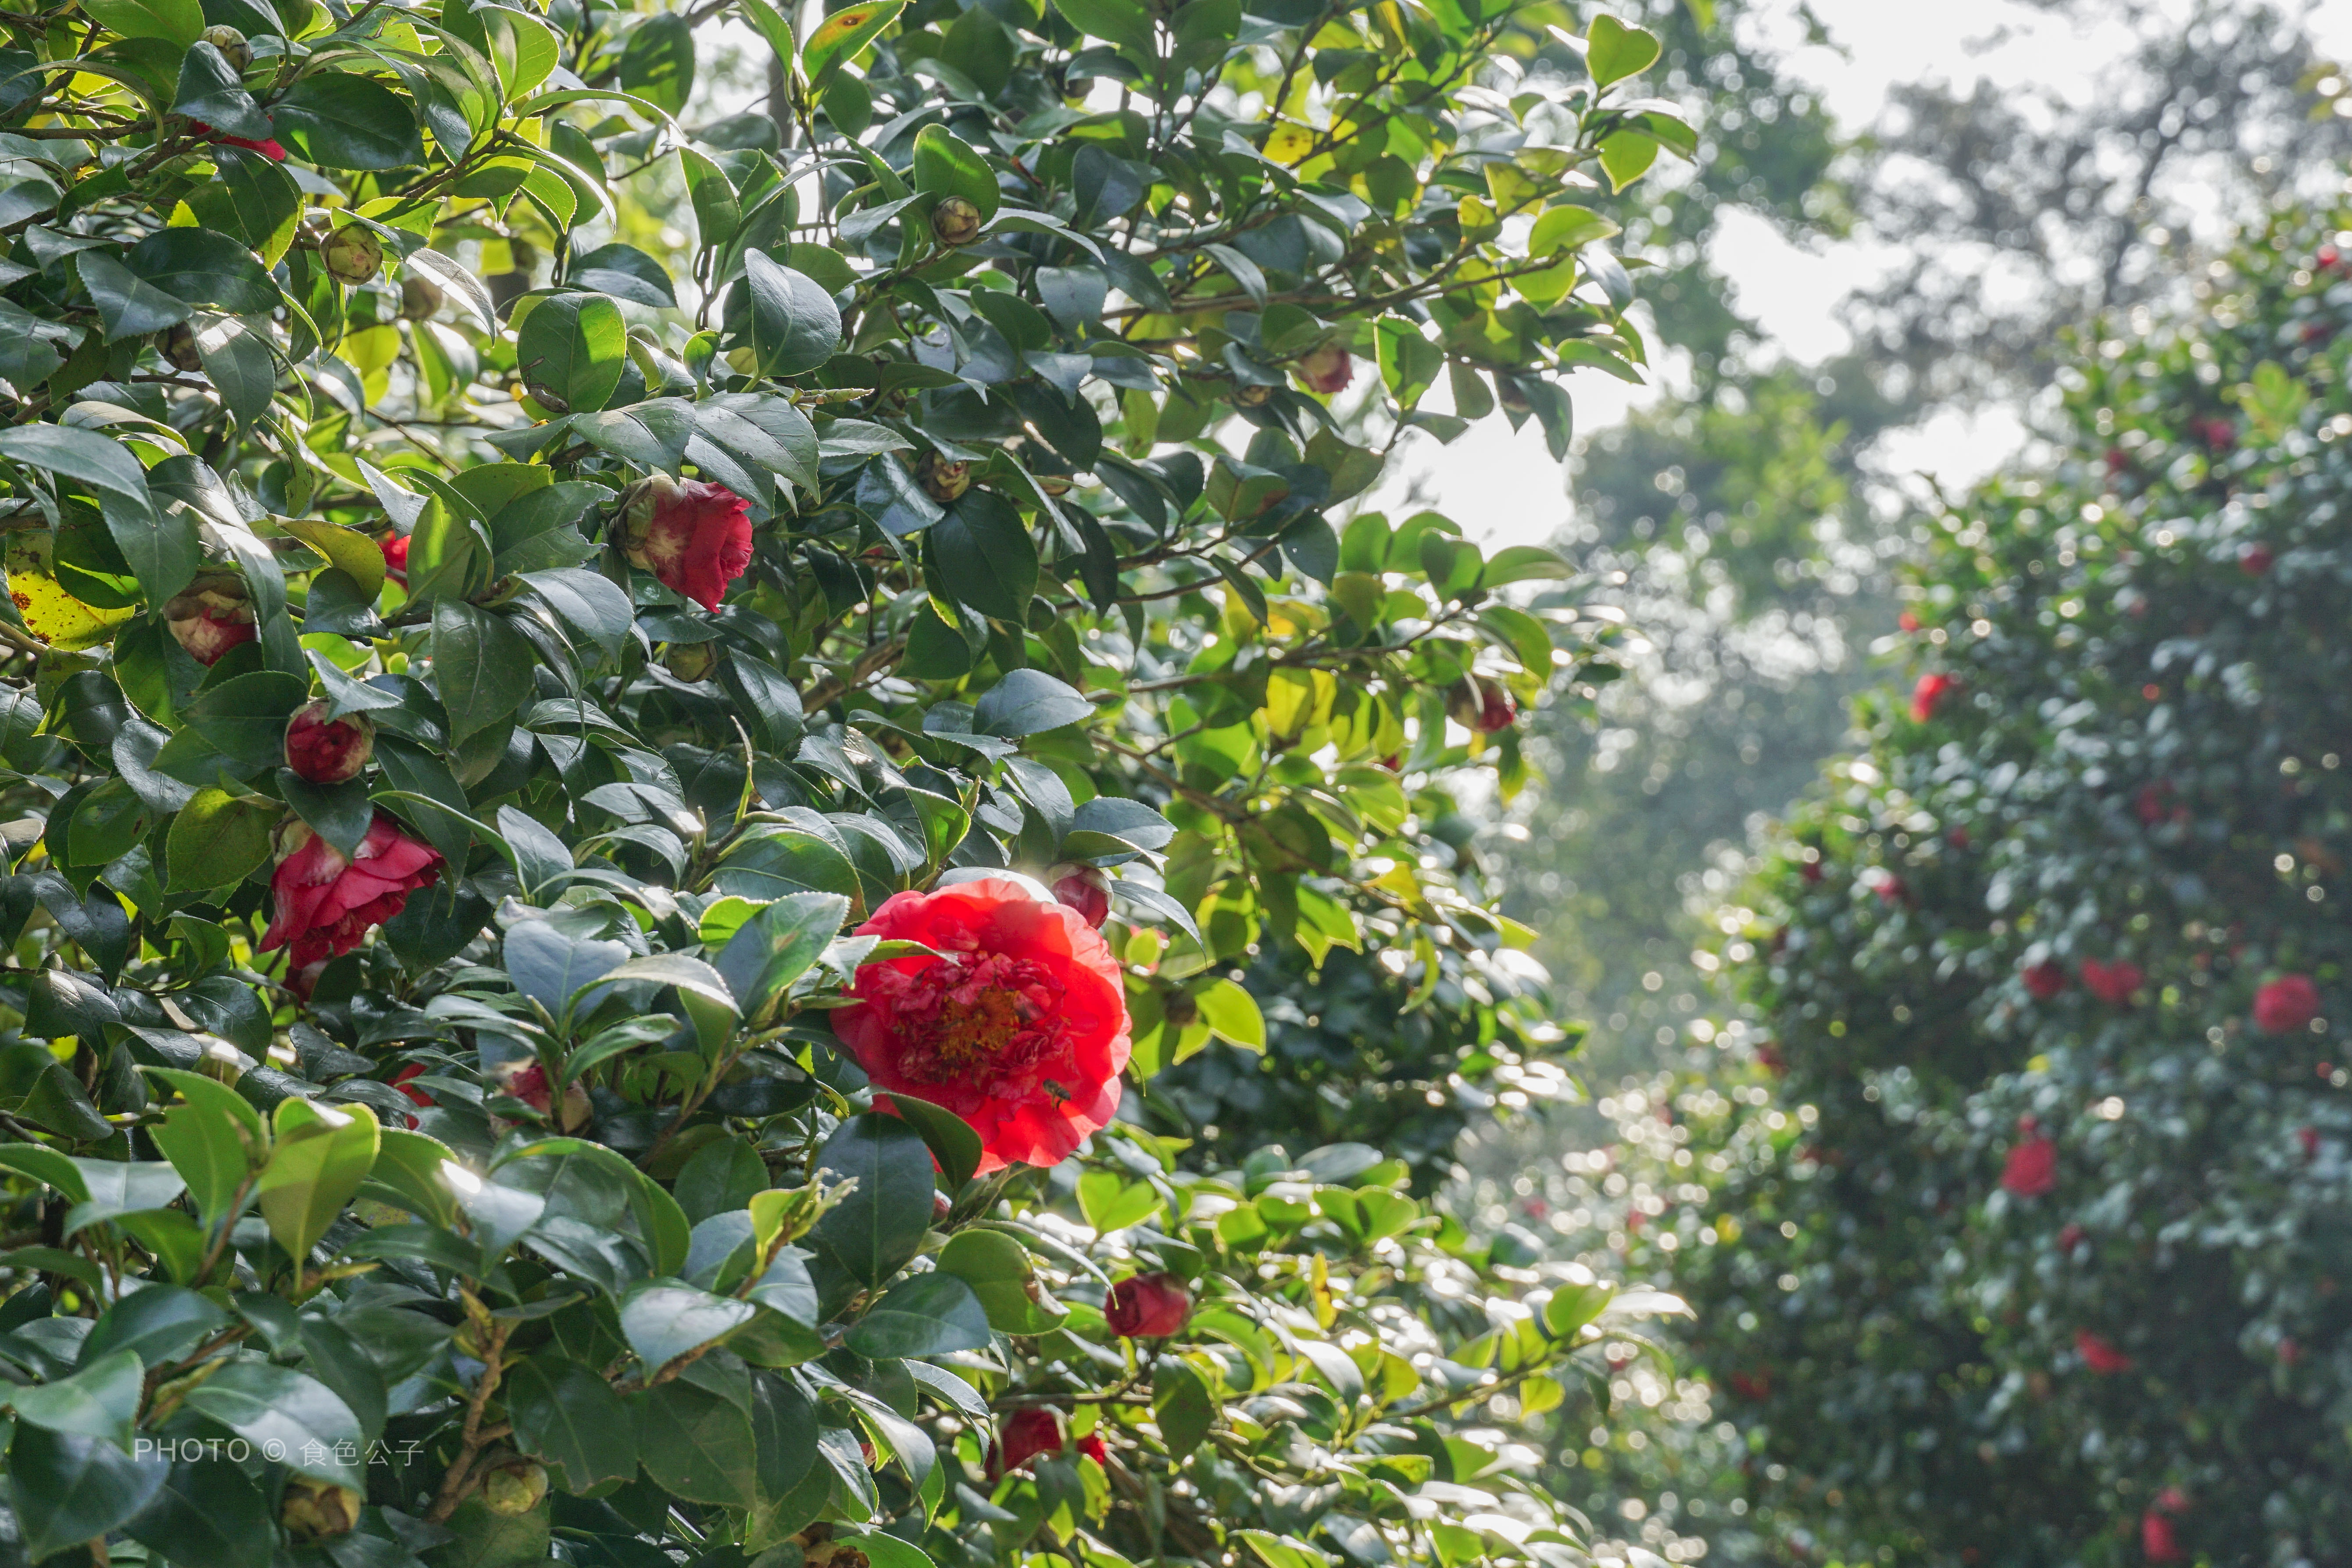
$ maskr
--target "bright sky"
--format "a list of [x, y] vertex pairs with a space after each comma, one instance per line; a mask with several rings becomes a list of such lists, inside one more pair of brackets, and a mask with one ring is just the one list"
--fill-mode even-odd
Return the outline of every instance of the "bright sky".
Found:
[[[1981, 78], [2000, 86], [2039, 85], [2074, 93], [2090, 89], [2102, 70], [2129, 46], [2121, 28], [2086, 29], [2009, 0], [1941, 5], [1868, 0], [1812, 0], [1837, 47], [1804, 47], [1794, 0], [1780, 0], [1764, 37], [1784, 40], [1794, 76], [1812, 83], [1843, 128], [1859, 130], [1877, 119], [1894, 83], [1943, 78], [1965, 91]], [[1440, 497], [1437, 504], [1475, 537], [1500, 543], [1543, 543], [1570, 514], [1563, 474], [1532, 420], [1517, 434], [1498, 417], [1484, 421], [1449, 447], [1418, 437], [1401, 474], [1421, 478]], [[1736, 218], [1722, 225], [1715, 261], [1737, 288], [1737, 305], [1801, 360], [1819, 360], [1843, 344], [1832, 314], [1837, 301], [1876, 273], [1880, 264], [1861, 244], [1837, 244], [1816, 253], [1790, 246], [1759, 220]], [[1883, 454], [1894, 471], [1930, 473], [1948, 487], [1964, 487], [2000, 465], [2021, 443], [2024, 429], [2013, 416], [1998, 413], [1971, 419], [1946, 416], [1890, 444]], [[1616, 422], [1654, 393], [1623, 384], [1598, 371], [1582, 369], [1569, 381], [1580, 435]], [[2315, 0], [2309, 24], [2332, 58], [2352, 60], [2352, 2]], [[1404, 486], [1394, 473], [1370, 501], [1394, 503]]]

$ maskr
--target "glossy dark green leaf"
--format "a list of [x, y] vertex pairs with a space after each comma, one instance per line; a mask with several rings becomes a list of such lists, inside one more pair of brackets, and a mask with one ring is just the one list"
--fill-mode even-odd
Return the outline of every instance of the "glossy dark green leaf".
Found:
[[172, 112], [203, 122], [218, 132], [254, 140], [266, 140], [273, 134], [270, 123], [244, 85], [238, 73], [211, 43], [199, 41], [192, 45], [183, 58]]
[[26, 1423], [18, 1423], [9, 1450], [9, 1472], [17, 1525], [26, 1560], [37, 1561], [79, 1546], [122, 1525], [149, 1504], [164, 1484], [169, 1468], [158, 1458], [137, 1459], [105, 1438], [55, 1432]]
[[693, 26], [683, 14], [665, 14], [647, 18], [630, 30], [619, 64], [619, 79], [624, 89], [673, 114], [683, 112], [693, 88], [696, 68]]
[[957, 500], [929, 531], [927, 546], [935, 575], [934, 590], [993, 619], [1023, 623], [1038, 580], [1036, 542], [1013, 505], [991, 492], [974, 489]]
[[560, 1487], [576, 1495], [611, 1479], [627, 1479], [635, 1474], [638, 1458], [635, 1428], [631, 1414], [607, 1381], [592, 1369], [561, 1354], [542, 1351], [510, 1368], [501, 1386], [518, 1448], [549, 1464]]
[[953, 1275], [934, 1270], [892, 1286], [852, 1327], [845, 1342], [856, 1353], [874, 1359], [927, 1357], [985, 1348], [992, 1341], [989, 1321], [981, 1302], [966, 1282]]
[[835, 893], [813, 892], [790, 895], [766, 906], [735, 931], [716, 963], [739, 1003], [744, 1018], [756, 1026], [772, 1013], [792, 984], [813, 965], [849, 917], [850, 900]]
[[269, 107], [278, 138], [305, 161], [327, 169], [365, 171], [395, 169], [422, 156], [416, 121], [407, 101], [376, 79], [352, 72], [331, 71], [306, 75]]
[[644, 1470], [656, 1483], [679, 1498], [732, 1508], [749, 1508], [757, 1497], [758, 1446], [750, 1414], [730, 1401], [682, 1379], [663, 1384], [635, 1397], [637, 1449]]
[[620, 384], [626, 363], [626, 323], [615, 301], [600, 294], [563, 293], [541, 298], [523, 320], [517, 340], [517, 363], [535, 398], [558, 412], [601, 410]]
[[433, 623], [434, 669], [443, 704], [448, 713], [452, 741], [461, 741], [510, 717], [535, 689], [530, 673], [535, 660], [529, 643], [499, 616], [469, 604], [444, 599], [435, 605]]
[[817, 1163], [821, 1170], [857, 1181], [856, 1189], [824, 1216], [807, 1240], [811, 1248], [869, 1288], [889, 1279], [919, 1249], [930, 1223], [934, 1182], [931, 1155], [919, 1133], [896, 1118], [870, 1111], [845, 1121], [823, 1148]]
[[973, 727], [977, 732], [1016, 739], [1084, 721], [1095, 713], [1095, 706], [1067, 684], [1038, 669], [1013, 669], [983, 695], [973, 711]]
[[239, 313], [267, 312], [279, 306], [278, 291], [251, 248], [236, 237], [203, 228], [168, 227], [156, 232], [130, 249], [123, 263], [129, 271], [153, 289], [190, 304]]
[[842, 324], [839, 310], [826, 290], [803, 274], [774, 261], [757, 250], [745, 254], [746, 273], [739, 287], [747, 293], [747, 336], [763, 375], [794, 375], [812, 370], [830, 358], [840, 343]]
[[247, 1568], [267, 1559], [275, 1546], [274, 1520], [259, 1490], [231, 1458], [202, 1454], [173, 1464], [167, 1479], [147, 1505], [122, 1527], [130, 1536], [179, 1568]]

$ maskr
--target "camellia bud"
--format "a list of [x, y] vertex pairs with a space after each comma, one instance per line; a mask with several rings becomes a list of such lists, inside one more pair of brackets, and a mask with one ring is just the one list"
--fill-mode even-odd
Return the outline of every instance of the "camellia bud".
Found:
[[549, 1478], [542, 1465], [518, 1456], [488, 1471], [483, 1479], [482, 1499], [490, 1511], [509, 1518], [526, 1514], [537, 1508], [549, 1492]]
[[1301, 358], [1297, 366], [1298, 376], [1311, 390], [1326, 395], [1334, 395], [1346, 389], [1352, 380], [1352, 359], [1348, 350], [1335, 343], [1328, 343], [1318, 347]]
[[1116, 1284], [1109, 1292], [1104, 1308], [1107, 1325], [1114, 1334], [1128, 1338], [1165, 1338], [1180, 1333], [1187, 1323], [1192, 1307], [1192, 1296], [1180, 1278], [1165, 1272], [1135, 1275]]
[[942, 246], [958, 247], [971, 243], [979, 237], [982, 222], [978, 207], [967, 198], [951, 195], [941, 199], [934, 208], [931, 216], [931, 228], [936, 238]]
[[932, 499], [944, 504], [955, 502], [971, 489], [972, 482], [970, 463], [948, 458], [935, 450], [924, 452], [917, 463], [917, 478], [924, 491]]
[[709, 679], [715, 669], [718, 660], [717, 646], [712, 643], [673, 643], [666, 646], [663, 657], [664, 667], [675, 678], [687, 682], [701, 682]]
[[442, 290], [427, 279], [413, 275], [403, 279], [401, 314], [404, 320], [422, 321], [435, 314], [445, 301]]
[[1517, 719], [1517, 710], [1507, 693], [1499, 685], [1467, 675], [1448, 692], [1447, 715], [1465, 727], [1483, 733], [1493, 733], [1509, 727]]
[[1234, 400], [1239, 406], [1249, 407], [1262, 406], [1269, 401], [1274, 391], [1271, 386], [1253, 383], [1236, 384], [1233, 395]]
[[226, 26], [215, 26], [205, 29], [201, 36], [201, 41], [212, 45], [222, 56], [234, 70], [241, 74], [248, 68], [252, 61], [253, 52], [245, 35], [236, 28]]
[[573, 1131], [585, 1127], [593, 1117], [593, 1104], [583, 1086], [576, 1082], [565, 1086], [559, 1110], [542, 1065], [534, 1058], [507, 1063], [493, 1071], [494, 1085], [498, 1090], [525, 1104], [541, 1116], [554, 1121], [562, 1131]]
[[318, 784], [336, 784], [356, 777], [364, 771], [372, 756], [374, 725], [363, 712], [330, 719], [328, 701], [317, 699], [296, 711], [289, 722], [283, 742], [286, 765], [304, 780]]
[[1079, 913], [1091, 927], [1099, 930], [1111, 913], [1108, 878], [1099, 868], [1087, 865], [1065, 862], [1049, 868], [1045, 879], [1057, 901]]
[[330, 275], [339, 281], [352, 287], [363, 285], [374, 279], [383, 265], [383, 245], [370, 230], [358, 223], [347, 223], [329, 235], [320, 247], [320, 258]]
[[351, 1489], [297, 1476], [287, 1483], [279, 1519], [292, 1541], [300, 1545], [346, 1534], [355, 1527], [365, 1499], [361, 1492]]
[[203, 367], [193, 329], [187, 323], [180, 323], [154, 333], [153, 344], [158, 353], [175, 369], [184, 373], [199, 373]]
[[203, 572], [190, 584], [165, 603], [164, 613], [171, 633], [190, 656], [209, 668], [235, 647], [255, 640], [257, 631], [249, 590], [241, 574], [225, 572]]

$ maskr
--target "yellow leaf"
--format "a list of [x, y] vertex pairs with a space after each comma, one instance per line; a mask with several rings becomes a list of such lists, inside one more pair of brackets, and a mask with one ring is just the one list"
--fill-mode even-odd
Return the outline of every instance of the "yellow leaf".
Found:
[[364, 598], [372, 600], [381, 587], [386, 574], [386, 563], [379, 544], [364, 533], [316, 519], [286, 519], [280, 526], [320, 552], [332, 566], [341, 569], [357, 582]]
[[1277, 124], [1269, 136], [1265, 150], [1265, 156], [1272, 162], [1286, 166], [1295, 165], [1308, 154], [1315, 143], [1315, 134], [1307, 128], [1285, 122]]
[[12, 533], [5, 552], [5, 567], [11, 599], [28, 630], [48, 647], [68, 652], [88, 648], [108, 641], [115, 628], [136, 615], [136, 606], [100, 610], [77, 600], [58, 583], [54, 571], [54, 537], [49, 531], [42, 531]]

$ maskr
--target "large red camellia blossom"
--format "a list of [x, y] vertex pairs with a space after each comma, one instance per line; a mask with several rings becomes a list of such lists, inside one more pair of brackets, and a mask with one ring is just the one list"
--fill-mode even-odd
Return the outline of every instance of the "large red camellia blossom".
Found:
[[2130, 1371], [2134, 1364], [2132, 1358], [2100, 1335], [2089, 1330], [2079, 1330], [2075, 1335], [2076, 1349], [2087, 1368], [2098, 1375], [2116, 1375]]
[[661, 583], [715, 613], [730, 583], [743, 574], [752, 556], [752, 527], [748, 515], [750, 502], [721, 485], [656, 475], [631, 490], [623, 511], [625, 553], [633, 563], [652, 573]]
[[2023, 982], [2030, 994], [2038, 1000], [2051, 1000], [2063, 992], [2068, 982], [2064, 968], [2053, 960], [2045, 960], [2038, 963], [2026, 967], [2021, 973]]
[[2022, 1140], [2010, 1149], [2000, 1184], [2014, 1196], [2030, 1198], [2042, 1196], [2053, 1190], [2057, 1180], [2057, 1152], [2054, 1142], [2038, 1131], [2038, 1124], [2032, 1117], [2021, 1117], [2018, 1125]]
[[259, 945], [263, 952], [288, 949], [293, 972], [352, 951], [370, 929], [400, 914], [410, 893], [435, 882], [444, 858], [428, 845], [408, 835], [394, 817], [379, 810], [355, 857], [348, 859], [300, 821], [291, 822], [281, 833], [278, 865], [272, 879], [273, 919]]
[[2133, 994], [2145, 982], [2145, 973], [2140, 967], [2127, 961], [2119, 960], [2109, 964], [2087, 959], [2081, 963], [2081, 974], [2085, 986], [2101, 1001], [2110, 1005], [2121, 1007], [2129, 1005]]
[[1064, 1451], [1066, 1442], [1059, 1417], [1049, 1406], [1024, 1406], [1006, 1416], [1002, 1425], [1002, 1442], [990, 1469], [992, 1476], [1023, 1468], [1037, 1456]]
[[2256, 1027], [2268, 1034], [2290, 1033], [2305, 1028], [2320, 1012], [2320, 1000], [2315, 985], [2308, 976], [2293, 973], [2268, 983], [2257, 990], [2252, 1013]]
[[1076, 910], [1040, 900], [1020, 880], [985, 879], [890, 897], [857, 933], [920, 942], [946, 956], [914, 955], [866, 964], [856, 974], [850, 1005], [833, 1012], [832, 1026], [878, 1089], [940, 1104], [976, 1127], [982, 1142], [982, 1173], [1013, 1163], [1055, 1165], [1116, 1113], [1132, 1044], [1119, 968], [1103, 940]]
[[1109, 1290], [1105, 1308], [1106, 1321], [1112, 1333], [1124, 1338], [1169, 1338], [1183, 1330], [1192, 1310], [1192, 1296], [1178, 1278], [1166, 1272], [1133, 1276], [1118, 1283]]
[[2168, 1515], [2184, 1510], [2188, 1507], [2187, 1499], [2176, 1489], [2168, 1487], [2159, 1493], [2149, 1509], [2144, 1511], [2141, 1521], [2142, 1550], [2149, 1562], [2161, 1563], [2182, 1561], [2186, 1554], [2179, 1545], [2174, 1526]]

